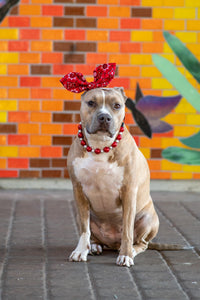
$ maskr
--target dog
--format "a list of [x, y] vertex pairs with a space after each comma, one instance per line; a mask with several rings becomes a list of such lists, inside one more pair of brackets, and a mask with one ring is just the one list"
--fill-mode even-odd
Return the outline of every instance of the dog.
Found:
[[81, 125], [79, 125], [79, 133], [72, 144], [68, 156], [68, 169], [73, 186], [74, 196], [76, 203], [79, 218], [80, 228], [80, 238], [77, 246], [68, 259], [71, 261], [87, 261], [88, 254], [101, 254], [104, 246], [120, 251], [116, 261], [116, 265], [129, 267], [134, 265], [134, 257], [147, 249], [150, 241], [156, 236], [159, 226], [159, 219], [154, 207], [150, 193], [150, 174], [147, 162], [128, 130], [123, 124], [125, 116], [125, 103], [127, 98], [122, 87], [115, 88], [97, 88], [84, 92], [81, 97], [81, 107], [80, 111], [81, 121]]

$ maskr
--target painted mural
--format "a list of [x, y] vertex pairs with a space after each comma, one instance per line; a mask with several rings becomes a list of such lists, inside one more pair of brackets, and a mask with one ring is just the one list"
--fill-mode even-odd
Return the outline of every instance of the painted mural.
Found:
[[[153, 55], [153, 60], [156, 66], [172, 85], [174, 85], [176, 88], [195, 109], [200, 113], [200, 94], [188, 81], [169, 61], [157, 55]], [[170, 147], [165, 149], [162, 153], [163, 157], [172, 161], [184, 164], [193, 165], [200, 165], [200, 131], [190, 137], [179, 139], [183, 144], [191, 148], [197, 149], [199, 150], [194, 150], [185, 148], [177, 147]], [[180, 60], [184, 66], [190, 73], [199, 84], [200, 82], [200, 63], [190, 50], [186, 48], [184, 44], [176, 37], [172, 35], [168, 32], [164, 32], [164, 36], [167, 42], [171, 48]]]
[[123, 86], [128, 99], [127, 103], [125, 123], [148, 162], [152, 179], [200, 179], [200, 166], [198, 161], [200, 146], [199, 82], [200, 38], [200, 4], [195, 0], [158, 0], [154, 1], [144, 0], [33, 0], [22, 0], [15, 5], [15, 1], [0, 0], [0, 178], [68, 178], [66, 164], [69, 147], [77, 133], [77, 123], [79, 123], [80, 95], [75, 95], [63, 89], [59, 81], [68, 72], [80, 72], [85, 74], [88, 81], [90, 81], [92, 72], [96, 66], [106, 62], [116, 62], [118, 69], [110, 87]]

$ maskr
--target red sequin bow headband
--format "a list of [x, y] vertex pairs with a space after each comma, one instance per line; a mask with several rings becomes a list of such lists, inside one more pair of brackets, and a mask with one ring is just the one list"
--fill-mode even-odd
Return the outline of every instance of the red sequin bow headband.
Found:
[[114, 78], [116, 66], [116, 63], [109, 63], [107, 64], [100, 65], [93, 71], [94, 81], [92, 82], [87, 82], [83, 75], [83, 74], [76, 72], [71, 72], [65, 75], [60, 81], [66, 89], [72, 92], [77, 93], [78, 93], [89, 90], [102, 87], [106, 87], [113, 78]]

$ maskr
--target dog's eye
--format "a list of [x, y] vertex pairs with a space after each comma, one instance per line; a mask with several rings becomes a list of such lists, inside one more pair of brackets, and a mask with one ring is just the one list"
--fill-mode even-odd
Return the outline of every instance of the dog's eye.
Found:
[[88, 106], [91, 107], [95, 107], [96, 105], [97, 104], [93, 101], [91, 100], [87, 102]]
[[121, 107], [122, 106], [118, 103], [116, 103], [115, 102], [114, 107], [115, 110], [119, 110]]

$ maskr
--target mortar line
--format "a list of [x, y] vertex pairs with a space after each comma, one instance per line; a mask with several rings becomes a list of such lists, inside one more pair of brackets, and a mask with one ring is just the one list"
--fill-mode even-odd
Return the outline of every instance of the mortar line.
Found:
[[48, 269], [47, 265], [48, 266], [47, 248], [46, 237], [46, 222], [45, 213], [44, 200], [42, 199], [40, 199], [40, 205], [41, 211], [40, 209], [41, 223], [41, 227], [42, 243], [43, 253], [44, 251], [43, 258], [43, 266], [42, 270], [43, 280], [43, 286], [44, 300], [48, 300], [49, 298], [49, 291], [47, 273]]
[[191, 211], [193, 210], [190, 210], [187, 206], [186, 207], [184, 203], [180, 203], [181, 206], [188, 212], [189, 212], [192, 216], [193, 217], [199, 222], [200, 222], [200, 218]]
[[5, 241], [5, 252], [3, 258], [2, 266], [0, 270], [0, 300], [4, 299], [3, 298], [3, 284], [5, 280], [5, 275], [8, 263], [8, 260], [10, 251], [10, 247], [11, 235], [12, 235], [14, 219], [16, 214], [17, 195], [17, 193], [16, 192], [12, 205], [10, 215], [10, 219], [9, 221], [7, 233]]
[[[88, 262], [83, 262], [83, 263], [85, 267], [88, 281], [89, 285], [90, 293], [91, 291], [91, 296], [92, 300], [95, 300], [99, 298], [96, 295], [95, 291], [93, 287], [94, 283], [94, 279], [92, 275], [91, 277], [87, 263]], [[77, 237], [78, 240], [79, 238], [79, 234], [77, 225], [74, 214], [72, 206], [72, 202], [67, 202], [67, 203], [69, 207], [70, 212], [72, 216], [72, 223], [75, 230], [75, 233]]]
[[[166, 214], [156, 205], [156, 208], [166, 221], [182, 238], [186, 243], [189, 246], [191, 246], [190, 242], [185, 238], [181, 231], [178, 230], [177, 226], [173, 224], [171, 220], [167, 218]], [[191, 299], [186, 290], [185, 289], [184, 284], [181, 283], [179, 279], [179, 277], [176, 271], [174, 270], [172, 265], [170, 269], [170, 265], [169, 267], [166, 257], [162, 252], [158, 253], [161, 255], [168, 266], [172, 273], [175, 277], [177, 282], [189, 300]], [[195, 253], [198, 258], [199, 258], [199, 256], [195, 249], [190, 250]]]
[[137, 277], [134, 272], [134, 266], [133, 264], [132, 269], [133, 267], [132, 272], [130, 268], [126, 268], [128, 274], [131, 280], [131, 281], [136, 288], [138, 295], [141, 300], [144, 299], [145, 299], [143, 294], [140, 288], [138, 283], [136, 282], [138, 281], [137, 278]]
[[163, 251], [157, 251], [158, 255], [159, 255], [166, 266], [168, 270], [171, 274], [174, 280], [179, 288], [179, 290], [181, 290], [184, 295], [185, 295], [186, 299], [190, 300], [191, 299], [187, 292], [185, 290], [183, 286], [180, 282], [178, 276], [176, 276], [176, 272], [174, 270], [173, 272], [173, 267], [169, 265], [169, 264], [165, 256], [162, 252]]

